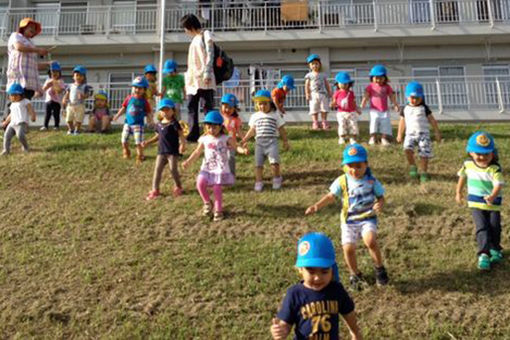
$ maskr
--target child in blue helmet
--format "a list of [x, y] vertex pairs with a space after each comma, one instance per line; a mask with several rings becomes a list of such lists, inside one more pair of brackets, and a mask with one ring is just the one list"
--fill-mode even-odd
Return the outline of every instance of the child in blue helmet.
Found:
[[164, 65], [163, 70], [164, 77], [162, 81], [162, 85], [161, 96], [164, 98], [169, 98], [174, 102], [175, 106], [176, 113], [176, 117], [179, 117], [181, 107], [186, 97], [185, 82], [184, 75], [177, 73], [178, 63], [170, 59], [165, 61]]
[[329, 99], [331, 96], [331, 89], [325, 73], [321, 72], [322, 65], [319, 55], [315, 54], [311, 54], [306, 60], [311, 71], [305, 75], [305, 92], [306, 100], [309, 101], [309, 106], [310, 110], [309, 113], [312, 117], [312, 130], [319, 130], [319, 124], [318, 115], [321, 114], [322, 124], [322, 129], [327, 131], [330, 127], [327, 118]]
[[283, 141], [283, 145], [285, 150], [289, 149], [286, 131], [284, 127], [285, 123], [282, 117], [274, 111], [271, 101], [269, 90], [258, 90], [253, 99], [255, 103], [257, 111], [250, 118], [249, 125], [250, 129], [243, 138], [242, 143], [245, 148], [248, 140], [255, 136], [256, 141], [255, 148], [255, 158], [256, 176], [254, 190], [258, 192], [262, 191], [263, 187], [263, 168], [266, 157], [269, 161], [273, 174], [273, 189], [276, 190], [280, 189], [282, 184], [282, 179], [280, 171], [280, 159], [278, 139], [280, 135]]
[[341, 236], [344, 255], [350, 274], [350, 284], [355, 289], [361, 289], [364, 282], [362, 275], [357, 266], [356, 253], [356, 244], [361, 236], [367, 247], [375, 265], [375, 277], [378, 285], [386, 285], [389, 280], [378, 244], [376, 240], [377, 228], [377, 214], [381, 212], [384, 204], [384, 189], [381, 184], [372, 174], [368, 164], [367, 153], [364, 147], [359, 144], [353, 144], [346, 147], [343, 152], [343, 158], [344, 174], [337, 178], [330, 186], [330, 192], [313, 205], [307, 208], [306, 215], [315, 213], [323, 207], [335, 202], [337, 197], [341, 198], [342, 203], [341, 218]]
[[107, 93], [103, 90], [99, 90], [97, 94], [94, 97], [94, 105], [89, 118], [89, 132], [96, 132], [96, 125], [100, 124], [100, 133], [106, 133], [110, 127], [111, 119], [110, 112], [108, 102], [108, 97]]
[[277, 85], [277, 87], [272, 90], [271, 94], [271, 98], [274, 104], [281, 115], [285, 115], [286, 111], [284, 106], [287, 94], [292, 90], [295, 89], [294, 82], [294, 78], [290, 75], [284, 75], [280, 81]]
[[[409, 173], [412, 178], [418, 178], [418, 172], [414, 155], [414, 150], [417, 146], [420, 159], [421, 171], [420, 180], [423, 184], [429, 180], [428, 167], [429, 160], [432, 156], [432, 144], [430, 136], [430, 124], [433, 128], [437, 142], [441, 142], [441, 135], [438, 124], [429, 108], [425, 103], [423, 88], [421, 84], [417, 82], [410, 82], [406, 87], [405, 95], [408, 102], [405, 106], [401, 108], [400, 115], [401, 116], [398, 128], [397, 139], [398, 143], [404, 142], [403, 146], [410, 169]], [[402, 138], [405, 130], [405, 139]]]
[[391, 118], [388, 106], [388, 98], [392, 102], [395, 112], [399, 112], [399, 107], [396, 100], [396, 96], [392, 88], [389, 84], [389, 80], [387, 76], [387, 69], [382, 65], [375, 65], [371, 70], [369, 74], [371, 83], [366, 87], [364, 96], [360, 106], [364, 108], [367, 103], [370, 102], [370, 134], [369, 145], [373, 145], [376, 144], [378, 135], [382, 135], [381, 143], [384, 147], [390, 145], [390, 141], [392, 134]]
[[49, 126], [49, 120], [53, 115], [54, 123], [54, 129], [58, 129], [60, 122], [60, 117], [62, 102], [65, 91], [65, 84], [61, 77], [61, 65], [56, 61], [54, 61], [50, 64], [49, 77], [45, 82], [43, 86], [43, 90], [45, 93], [45, 106], [46, 112], [44, 122], [44, 124], [41, 128], [41, 130], [47, 130]]
[[339, 314], [343, 318], [351, 334], [351, 338], [356, 340], [361, 339], [361, 335], [354, 309], [354, 303], [342, 285], [339, 281], [334, 248], [330, 239], [322, 233], [313, 232], [305, 235], [298, 241], [296, 266], [303, 280], [288, 289], [276, 318], [273, 318], [270, 330], [274, 340], [285, 340], [294, 326], [295, 339], [339, 339]]
[[124, 158], [129, 158], [131, 154], [129, 147], [129, 136], [133, 134], [137, 153], [136, 162], [141, 163], [144, 159], [142, 143], [144, 140], [144, 120], [147, 116], [147, 122], [151, 123], [153, 121], [152, 114], [152, 109], [148, 101], [145, 96], [145, 92], [149, 85], [146, 78], [139, 76], [132, 81], [132, 93], [126, 97], [121, 107], [117, 113], [112, 119], [114, 121], [118, 119], [122, 114], [126, 113], [126, 117], [122, 133], [121, 140]]
[[501, 192], [504, 182], [501, 167], [498, 163], [498, 157], [493, 136], [486, 132], [478, 131], [470, 136], [466, 149], [469, 156], [458, 173], [459, 178], [456, 189], [456, 200], [460, 205], [463, 200], [463, 189], [466, 184], [468, 193], [467, 199], [476, 227], [476, 238], [478, 246], [478, 267], [482, 270], [489, 270], [493, 264], [500, 262], [504, 258], [501, 249], [501, 218], [502, 196]]
[[93, 91], [91, 86], [87, 85], [86, 75], [87, 71], [85, 67], [81, 65], [76, 65], [73, 70], [73, 78], [74, 82], [68, 88], [63, 99], [63, 104], [66, 108], [66, 120], [68, 127], [67, 135], [78, 135], [81, 131], [81, 126], [84, 118], [85, 110], [85, 101], [90, 95], [91, 97]]
[[162, 115], [161, 121], [156, 124], [155, 129], [156, 135], [142, 144], [144, 148], [158, 140], [158, 153], [156, 160], [152, 185], [152, 189], [146, 197], [147, 200], [153, 200], [160, 196], [160, 185], [162, 174], [166, 164], [169, 164], [171, 173], [175, 184], [173, 191], [175, 197], [182, 195], [182, 186], [178, 169], [178, 158], [185, 150], [186, 143], [182, 129], [175, 115], [175, 105], [170, 99], [166, 98], [159, 102], [158, 110]]
[[241, 141], [244, 136], [242, 129], [242, 121], [239, 115], [238, 101], [235, 95], [227, 93], [222, 96], [221, 101], [221, 107], [220, 111], [224, 119], [224, 126], [227, 132], [231, 137], [234, 145], [234, 149], [229, 154], [229, 163], [231, 171], [235, 176], [235, 153], [238, 152], [242, 154], [246, 154], [248, 150], [237, 145], [237, 140], [240, 139]]
[[10, 113], [2, 124], [2, 126], [5, 130], [2, 155], [6, 155], [10, 153], [11, 141], [15, 134], [22, 145], [22, 150], [27, 153], [29, 149], [26, 138], [26, 134], [28, 131], [29, 114], [33, 123], [36, 119], [36, 114], [29, 99], [24, 98], [24, 88], [18, 83], [14, 83], [8, 88], [7, 92], [10, 102]]
[[348, 137], [351, 144], [357, 143], [357, 139], [359, 134], [358, 121], [358, 115], [361, 115], [361, 110], [357, 107], [355, 95], [352, 89], [354, 82], [350, 77], [350, 75], [346, 72], [338, 72], [335, 78], [337, 89], [333, 95], [333, 99], [331, 104], [332, 108], [337, 108], [338, 132], [339, 139], [338, 141], [339, 145], [346, 144]]
[[214, 110], [207, 113], [204, 120], [205, 130], [205, 134], [199, 138], [197, 147], [189, 157], [181, 166], [185, 169], [204, 152], [204, 157], [197, 180], [197, 189], [203, 201], [204, 205], [202, 212], [204, 216], [210, 216], [213, 206], [207, 188], [212, 186], [214, 197], [214, 207], [213, 220], [218, 221], [223, 219], [222, 187], [228, 185], [233, 185], [235, 179], [230, 169], [228, 160], [229, 150], [234, 150], [234, 145], [232, 139], [226, 133], [223, 125], [224, 121], [222, 116], [219, 111]]
[[157, 83], [157, 70], [155, 66], [151, 64], [145, 66], [144, 71], [144, 75], [147, 80], [149, 84], [145, 94], [146, 98], [151, 106], [152, 110], [156, 107], [155, 96], [158, 96]]

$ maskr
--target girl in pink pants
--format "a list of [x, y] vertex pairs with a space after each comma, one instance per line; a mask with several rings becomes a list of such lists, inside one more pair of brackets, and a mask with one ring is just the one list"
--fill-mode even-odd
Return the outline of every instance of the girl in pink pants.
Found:
[[222, 195], [222, 187], [226, 185], [232, 185], [234, 182], [234, 176], [231, 171], [228, 160], [229, 150], [234, 150], [234, 144], [231, 138], [225, 132], [223, 125], [223, 116], [217, 111], [209, 111], [205, 117], [204, 121], [205, 127], [205, 134], [199, 138], [197, 147], [185, 162], [182, 163], [183, 168], [185, 169], [204, 152], [204, 157], [197, 180], [197, 189], [204, 203], [203, 212], [203, 216], [209, 216], [212, 211], [212, 203], [209, 196], [208, 187], [212, 187], [214, 198], [214, 209], [213, 220], [218, 221], [223, 219]]

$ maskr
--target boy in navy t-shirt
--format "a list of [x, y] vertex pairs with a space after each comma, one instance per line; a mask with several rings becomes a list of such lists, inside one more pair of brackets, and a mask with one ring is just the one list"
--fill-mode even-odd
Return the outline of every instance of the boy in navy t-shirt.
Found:
[[352, 340], [361, 340], [361, 333], [358, 327], [353, 302], [338, 279], [338, 269], [336, 263], [334, 247], [330, 239], [325, 234], [313, 232], [305, 235], [298, 242], [298, 251], [296, 265], [302, 277], [303, 281], [289, 288], [277, 316], [272, 322], [271, 333], [274, 340], [286, 339], [290, 332], [292, 325], [295, 325], [295, 339], [303, 339], [330, 340], [339, 339], [339, 313], [342, 317], [350, 330]]

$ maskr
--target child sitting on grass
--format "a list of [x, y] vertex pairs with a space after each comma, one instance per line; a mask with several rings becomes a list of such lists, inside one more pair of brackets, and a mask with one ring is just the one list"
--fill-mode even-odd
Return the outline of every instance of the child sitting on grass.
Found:
[[270, 330], [274, 340], [286, 340], [294, 324], [295, 339], [339, 339], [339, 314], [342, 316], [351, 334], [351, 339], [358, 340], [362, 339], [354, 309], [354, 303], [339, 281], [334, 248], [330, 239], [325, 234], [313, 232], [305, 235], [298, 241], [296, 266], [303, 280], [299, 283], [289, 288], [276, 317], [272, 321]]
[[175, 115], [175, 104], [169, 99], [162, 99], [159, 104], [158, 110], [162, 116], [161, 122], [157, 123], [155, 127], [156, 135], [150, 139], [141, 144], [144, 148], [158, 140], [158, 153], [155, 166], [153, 180], [152, 189], [146, 197], [147, 200], [153, 200], [160, 196], [160, 185], [162, 174], [166, 164], [169, 164], [171, 174], [175, 184], [173, 191], [175, 197], [182, 195], [182, 186], [178, 169], [178, 159], [185, 149], [185, 140], [182, 129]]
[[94, 105], [93, 109], [90, 113], [89, 122], [89, 132], [96, 132], [96, 125], [100, 125], [100, 133], [106, 133], [110, 126], [111, 120], [107, 94], [104, 90], [99, 90], [97, 94], [94, 97]]
[[358, 144], [353, 144], [346, 147], [343, 152], [343, 164], [345, 174], [340, 176], [331, 184], [329, 193], [324, 196], [315, 204], [307, 208], [306, 215], [315, 213], [322, 208], [335, 202], [337, 197], [341, 197], [342, 202], [341, 221], [341, 238], [345, 260], [350, 273], [350, 284], [353, 289], [360, 290], [365, 283], [362, 274], [357, 265], [356, 254], [356, 244], [361, 236], [367, 247], [375, 265], [375, 276], [377, 285], [386, 285], [389, 280], [376, 239], [377, 227], [377, 213], [381, 213], [384, 202], [384, 189], [381, 184], [372, 174], [367, 161], [367, 153], [364, 147]]
[[273, 102], [280, 114], [280, 115], [284, 115], [286, 112], [284, 106], [287, 94], [292, 90], [295, 89], [294, 82], [294, 78], [290, 75], [284, 75], [280, 81], [277, 85], [277, 87], [273, 89], [270, 96]]
[[470, 159], [466, 160], [458, 173], [459, 178], [456, 190], [456, 201], [460, 204], [463, 200], [463, 189], [467, 181], [468, 196], [467, 197], [468, 205], [471, 209], [476, 228], [476, 238], [478, 246], [478, 268], [482, 270], [489, 270], [493, 264], [499, 263], [503, 258], [501, 243], [501, 217], [502, 197], [501, 192], [504, 182], [501, 167], [498, 163], [498, 157], [493, 137], [489, 133], [478, 131], [469, 138], [466, 149]]

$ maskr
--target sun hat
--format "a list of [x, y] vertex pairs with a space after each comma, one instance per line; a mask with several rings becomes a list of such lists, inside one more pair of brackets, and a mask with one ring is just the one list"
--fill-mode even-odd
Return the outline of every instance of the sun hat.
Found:
[[356, 143], [357, 144], [352, 144], [346, 147], [343, 152], [343, 156], [342, 165], [343, 165], [360, 162], [366, 162], [367, 160], [367, 153], [365, 148], [361, 145]]

